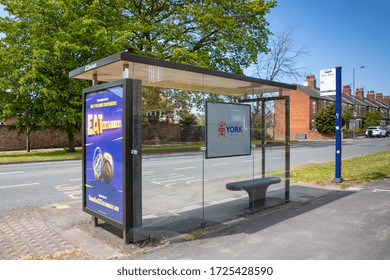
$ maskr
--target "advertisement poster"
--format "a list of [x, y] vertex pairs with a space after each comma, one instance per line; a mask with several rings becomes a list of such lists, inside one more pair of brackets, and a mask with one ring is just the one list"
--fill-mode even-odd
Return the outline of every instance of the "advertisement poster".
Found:
[[85, 207], [108, 218], [120, 223], [123, 223], [123, 153], [123, 86], [119, 86], [98, 91], [87, 93], [85, 97], [85, 156]]
[[250, 106], [248, 105], [227, 103], [220, 103], [206, 102], [206, 158], [228, 157], [230, 156], [251, 155], [250, 130]]

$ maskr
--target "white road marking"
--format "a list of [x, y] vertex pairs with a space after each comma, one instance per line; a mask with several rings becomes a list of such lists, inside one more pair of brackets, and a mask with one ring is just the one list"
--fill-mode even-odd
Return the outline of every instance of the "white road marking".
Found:
[[13, 172], [8, 172], [0, 173], [0, 175], [4, 175], [17, 174], [24, 173], [24, 171], [17, 171]]
[[55, 186], [55, 190], [56, 189], [60, 192], [61, 192], [65, 195], [66, 195], [70, 198], [75, 200], [77, 199], [81, 199], [82, 197], [82, 195], [81, 184], [71, 186], [67, 184], [62, 184], [64, 185], [59, 185]]
[[170, 180], [160, 181], [156, 182], [158, 181], [152, 181], [152, 183], [159, 184], [174, 182], [185, 180], [193, 179], [196, 177], [184, 177], [186, 178], [181, 178]]
[[[197, 179], [193, 180], [190, 180], [186, 182], [186, 184], [190, 184], [196, 182], [202, 181], [202, 179]], [[207, 182], [205, 181], [209, 181], [205, 179], [204, 181]]]
[[190, 167], [186, 167], [173, 169], [176, 171], [181, 170], [195, 169], [197, 167], [192, 166]]
[[212, 164], [212, 166], [216, 166], [229, 165], [229, 163], [220, 163], [216, 164]]
[[389, 192], [390, 194], [390, 190], [380, 189], [375, 189], [372, 191], [376, 193], [377, 192]]
[[21, 187], [32, 186], [38, 185], [41, 183], [32, 183], [28, 184], [24, 184], [14, 185], [4, 186], [0, 186], [0, 189], [13, 188], [17, 187]]

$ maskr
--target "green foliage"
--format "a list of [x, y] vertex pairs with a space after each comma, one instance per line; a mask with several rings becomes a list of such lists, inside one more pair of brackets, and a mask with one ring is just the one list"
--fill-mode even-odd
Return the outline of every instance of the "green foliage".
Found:
[[372, 112], [366, 112], [365, 117], [364, 121], [363, 119], [363, 124], [365, 127], [372, 126], [376, 126], [380, 125], [381, 118], [381, 114], [380, 113], [375, 111], [370, 111]]
[[318, 132], [328, 135], [334, 135], [335, 133], [335, 122], [336, 118], [335, 114], [336, 112], [334, 104], [321, 109], [316, 115], [315, 113], [315, 125]]
[[130, 52], [183, 63], [238, 73], [242, 73], [243, 67], [247, 67], [257, 59], [257, 53], [267, 51], [267, 44], [269, 32], [265, 16], [276, 5], [276, 1], [252, 0], [150, 0], [137, 1], [118, 0], [115, 4], [120, 12], [118, 31], [125, 33], [121, 38], [125, 48]]
[[0, 53], [0, 87], [7, 90], [0, 92], [1, 107], [7, 108], [0, 113], [5, 119], [16, 118], [16, 127], [27, 132], [47, 128], [54, 128], [68, 133], [70, 141], [70, 150], [74, 152], [73, 139], [73, 132], [79, 130], [81, 126], [81, 92], [83, 87], [88, 87], [88, 83], [69, 79], [68, 75], [69, 71], [89, 62], [118, 50], [113, 43], [112, 27], [114, 18], [108, 14], [113, 12], [107, 5], [109, 1], [68, 0], [50, 1], [33, 0], [29, 1], [14, 0], [8, 1], [0, 1], [6, 8], [10, 16], [6, 18], [1, 18], [0, 25], [0, 32], [5, 33], [5, 37], [1, 38]]
[[197, 119], [196, 115], [189, 113], [191, 112], [186, 111], [182, 111], [180, 115], [182, 119], [180, 122], [181, 124], [188, 125], [196, 125], [197, 123]]
[[[6, 35], [0, 41], [0, 117], [7, 119], [17, 117], [16, 126], [22, 130], [37, 130], [50, 127], [66, 131], [71, 139], [74, 131], [79, 130], [81, 125], [81, 90], [90, 84], [68, 78], [69, 71], [119, 51], [128, 51], [134, 53], [178, 62], [236, 73], [243, 73], [243, 69], [256, 61], [258, 53], [267, 51], [268, 31], [265, 16], [276, 5], [276, 1], [256, 0], [92, 0], [58, 0], [54, 1], [32, 0], [0, 0], [10, 15], [6, 18], [0, 17], [0, 32]], [[152, 92], [144, 98], [144, 105], [158, 109], [165, 108], [167, 112], [173, 110], [171, 106], [177, 104], [183, 111], [190, 111], [193, 104], [200, 106], [207, 99], [215, 99], [215, 96], [200, 94], [188, 96], [180, 92], [160, 91]]]
[[[314, 116], [315, 122], [315, 124], [317, 131], [323, 134], [330, 135], [334, 135], [335, 133], [336, 111], [336, 109], [335, 104], [332, 104], [328, 106], [323, 108]], [[353, 108], [349, 107], [343, 107], [342, 110], [342, 126], [347, 123], [349, 123], [349, 120], [353, 118], [353, 112], [354, 112]]]

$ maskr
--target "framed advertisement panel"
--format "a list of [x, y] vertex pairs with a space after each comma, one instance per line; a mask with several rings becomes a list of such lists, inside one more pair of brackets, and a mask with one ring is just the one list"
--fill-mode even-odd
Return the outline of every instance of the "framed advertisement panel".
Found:
[[95, 217], [103, 220], [123, 230], [125, 240], [134, 241], [129, 231], [134, 228], [141, 227], [142, 216], [141, 209], [141, 163], [139, 151], [141, 151], [141, 134], [140, 125], [136, 125], [140, 120], [140, 107], [139, 100], [142, 85], [140, 81], [126, 79], [92, 87], [83, 90], [83, 175], [82, 179], [83, 197], [83, 210]]
[[250, 109], [250, 105], [231, 103], [224, 103], [206, 102], [206, 158], [213, 158], [251, 155], [251, 150]]

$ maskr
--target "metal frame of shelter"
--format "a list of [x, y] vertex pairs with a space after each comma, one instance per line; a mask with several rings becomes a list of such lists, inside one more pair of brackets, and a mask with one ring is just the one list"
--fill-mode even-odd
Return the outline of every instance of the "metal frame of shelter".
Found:
[[[240, 102], [264, 101], [282, 99], [286, 100], [286, 108], [289, 108], [288, 98], [282, 96], [265, 99], [251, 99], [247, 97], [256, 94], [278, 92], [285, 90], [296, 90], [296, 85], [287, 84], [217, 71], [123, 52], [115, 54], [81, 67], [69, 72], [69, 78], [92, 80], [92, 87], [87, 89], [83, 90], [83, 176], [82, 180], [83, 198], [83, 210], [93, 216], [97, 227], [98, 218], [122, 230], [125, 243], [134, 242], [144, 239], [142, 235], [142, 152], [142, 127], [141, 123], [142, 113], [141, 108], [142, 86], [183, 90], [241, 97]], [[122, 161], [123, 192], [122, 205], [123, 215], [120, 221], [116, 221], [104, 214], [87, 207], [86, 186], [87, 169], [86, 148], [86, 101], [85, 96], [118, 85], [123, 87], [123, 120]], [[289, 201], [289, 110], [286, 110], [286, 177], [285, 201]], [[263, 155], [263, 174], [265, 174], [265, 159]], [[263, 141], [263, 150], [265, 146]]]
[[262, 123], [262, 142], [261, 146], [262, 152], [262, 162], [261, 166], [262, 166], [261, 174], [264, 179], [266, 172], [265, 166], [266, 168], [266, 164], [265, 162], [266, 158], [266, 154], [265, 149], [267, 145], [266, 142], [266, 133], [265, 112], [266, 110], [265, 106], [265, 102], [270, 101], [284, 100], [285, 104], [285, 144], [284, 142], [285, 150], [285, 202], [289, 202], [290, 198], [290, 100], [289, 96], [279, 96], [275, 97], [255, 98], [248, 98], [240, 100], [240, 103], [254, 102], [261, 101]]

